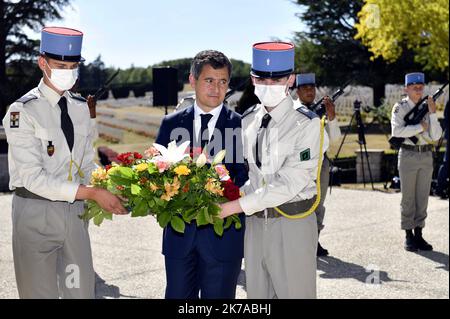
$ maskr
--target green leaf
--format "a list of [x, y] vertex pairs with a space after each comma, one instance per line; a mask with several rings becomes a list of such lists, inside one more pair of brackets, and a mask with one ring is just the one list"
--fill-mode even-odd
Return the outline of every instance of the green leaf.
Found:
[[[149, 198], [147, 201], [148, 203], [148, 205], [150, 209], [155, 207], [156, 203], [155, 205], [155, 200], [153, 198]], [[148, 195], [147, 197], [149, 197]]]
[[141, 187], [139, 185], [135, 184], [131, 184], [131, 192], [133, 195], [137, 195], [140, 194], [141, 190]]
[[158, 172], [158, 170], [154, 164], [152, 163], [150, 163], [147, 170], [149, 174], [153, 174]]
[[209, 224], [213, 224], [214, 223], [213, 218], [213, 217], [210, 213], [208, 208], [205, 207], [204, 209], [205, 211], [205, 215], [207, 220]]
[[217, 218], [216, 218], [214, 222], [214, 230], [217, 235], [222, 236], [224, 231], [223, 222], [224, 222], [223, 219]]
[[119, 167], [116, 172], [118, 172], [121, 176], [122, 177], [126, 179], [133, 179], [135, 175], [134, 171], [129, 167]]
[[137, 203], [132, 212], [131, 217], [147, 216], [148, 214], [148, 206], [147, 201], [140, 199], [137, 202]]
[[157, 215], [157, 220], [159, 224], [162, 228], [164, 228], [171, 222], [172, 216], [171, 212], [167, 211], [165, 211]]
[[235, 223], [235, 228], [237, 229], [241, 229], [242, 226], [240, 218], [236, 215], [232, 215], [231, 217]]
[[211, 216], [218, 216], [221, 210], [221, 208], [216, 204], [210, 204], [208, 207], [208, 211]]
[[180, 233], [184, 233], [185, 228], [185, 224], [183, 220], [179, 217], [174, 215], [170, 221], [170, 223], [171, 225], [174, 230]]
[[161, 207], [162, 207], [166, 206], [165, 201], [159, 198], [155, 197], [154, 200], [156, 204], [157, 205]]
[[114, 188], [115, 188], [115, 185], [130, 186], [132, 182], [132, 180], [124, 178], [120, 176], [114, 175], [113, 174], [109, 176], [114, 185], [110, 185]]
[[94, 223], [96, 226], [100, 226], [100, 225], [103, 221], [104, 220], [104, 216], [103, 214], [99, 214], [95, 216], [94, 219]]
[[200, 209], [196, 219], [197, 223], [197, 227], [198, 226], [208, 225], [209, 223], [208, 219], [207, 218], [208, 212], [207, 214], [207, 209], [208, 208], [204, 207]]
[[192, 208], [185, 211], [183, 211], [182, 215], [185, 222], [189, 223], [194, 219], [195, 219], [198, 213], [197, 209], [196, 208]]
[[113, 220], [113, 214], [111, 213], [104, 212], [103, 215], [105, 219], [109, 220]]
[[233, 221], [234, 220], [230, 217], [228, 217], [225, 219], [225, 223], [224, 228], [227, 229], [230, 227]]

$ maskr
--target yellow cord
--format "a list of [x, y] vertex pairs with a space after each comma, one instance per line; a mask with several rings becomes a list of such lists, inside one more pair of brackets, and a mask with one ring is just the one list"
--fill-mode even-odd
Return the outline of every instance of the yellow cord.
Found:
[[314, 213], [316, 209], [320, 202], [321, 197], [320, 180], [321, 170], [323, 159], [323, 150], [324, 136], [325, 120], [325, 116], [323, 116], [320, 123], [320, 139], [319, 156], [319, 160], [318, 164], [316, 184], [317, 192], [316, 200], [308, 211], [294, 215], [289, 215], [282, 211], [280, 208], [276, 207], [274, 208], [278, 213], [287, 218], [292, 219], [298, 219], [305, 218]]
[[68, 181], [72, 181], [73, 180], [72, 173], [72, 168], [74, 164], [77, 170], [78, 175], [82, 178], [84, 178], [85, 175], [84, 174], [80, 167], [75, 161], [71, 159], [70, 162], [69, 170]]
[[73, 161], [71, 158], [70, 163], [69, 170], [68, 181], [72, 181], [73, 177], [72, 179], [72, 171]]

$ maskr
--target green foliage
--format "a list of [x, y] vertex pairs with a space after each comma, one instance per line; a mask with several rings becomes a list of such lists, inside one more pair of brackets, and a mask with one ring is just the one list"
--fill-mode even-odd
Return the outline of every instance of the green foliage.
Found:
[[[189, 156], [173, 164], [161, 174], [152, 158], [146, 159], [136, 158], [130, 153], [117, 156], [124, 162], [120, 165], [115, 165], [107, 171], [101, 168], [93, 172], [91, 182], [94, 186], [107, 189], [112, 193], [128, 199], [125, 205], [131, 213], [131, 217], [139, 217], [154, 215], [158, 223], [162, 227], [171, 226], [175, 231], [183, 233], [185, 229], [185, 223], [189, 224], [195, 220], [197, 226], [213, 225], [214, 230], [218, 235], [222, 236], [225, 229], [229, 228], [233, 223], [238, 230], [242, 226], [237, 216], [228, 217], [224, 220], [219, 218], [220, 208], [218, 204], [227, 200], [223, 196], [223, 187], [227, 187], [220, 182], [220, 178], [227, 174], [226, 170], [222, 167], [217, 167], [226, 154], [222, 151], [217, 154], [209, 166], [205, 165], [199, 167]], [[95, 225], [100, 225], [104, 219], [112, 219], [111, 213], [105, 211], [95, 202], [89, 201], [87, 209], [81, 217], [85, 220], [93, 219]]]
[[391, 1], [387, 0], [365, 0], [365, 4], [358, 15], [359, 21], [355, 26], [358, 31], [354, 38], [361, 40], [373, 54], [372, 59], [381, 57], [388, 62], [394, 62], [400, 58], [405, 48], [413, 50], [415, 54], [415, 61], [421, 64], [427, 70], [448, 71], [449, 43], [449, 4], [447, 0], [424, 1], [418, 0]]
[[[421, 65], [414, 60], [415, 52], [411, 49], [404, 46], [400, 58], [392, 63], [388, 64], [381, 58], [371, 59], [372, 54], [359, 40], [355, 39], [357, 31], [355, 24], [359, 23], [358, 14], [365, 3], [361, 0], [353, 1], [349, 0], [341, 1], [315, 0], [296, 0], [303, 10], [297, 16], [308, 26], [306, 31], [297, 33], [294, 39], [296, 46], [296, 72], [316, 72], [316, 80], [319, 86], [338, 87], [349, 79], [353, 79], [353, 84], [368, 86], [374, 88], [374, 104], [377, 106], [381, 104], [381, 100], [384, 95], [384, 87], [386, 83], [403, 83], [405, 73], [413, 71], [421, 70]], [[447, 75], [443, 72], [433, 72], [429, 71], [426, 75], [428, 79], [439, 81], [446, 79]], [[421, 18], [411, 14], [415, 18], [409, 20], [416, 21]], [[392, 1], [393, 4], [402, 1]], [[391, 34], [396, 34], [394, 29]]]

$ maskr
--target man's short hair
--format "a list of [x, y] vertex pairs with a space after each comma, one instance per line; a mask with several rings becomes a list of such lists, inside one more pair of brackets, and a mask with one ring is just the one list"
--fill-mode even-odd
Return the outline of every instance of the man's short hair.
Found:
[[198, 79], [200, 74], [202, 70], [205, 65], [209, 65], [215, 69], [219, 69], [227, 67], [228, 71], [229, 78], [231, 78], [232, 69], [232, 65], [229, 59], [221, 52], [213, 50], [206, 50], [198, 53], [194, 58], [191, 64], [190, 72], [196, 80]]

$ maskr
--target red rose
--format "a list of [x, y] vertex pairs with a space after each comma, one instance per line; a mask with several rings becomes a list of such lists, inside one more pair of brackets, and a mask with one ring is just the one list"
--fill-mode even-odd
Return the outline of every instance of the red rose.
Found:
[[225, 180], [222, 185], [224, 189], [223, 193], [225, 198], [226, 198], [230, 201], [236, 200], [236, 199], [240, 198], [240, 190], [238, 186], [236, 186], [230, 179], [226, 181]]
[[140, 153], [134, 152], [135, 153], [128, 152], [126, 153], [122, 153], [117, 156], [117, 160], [120, 162], [124, 165], [129, 166], [133, 164], [138, 159], [142, 159], [143, 157]]

